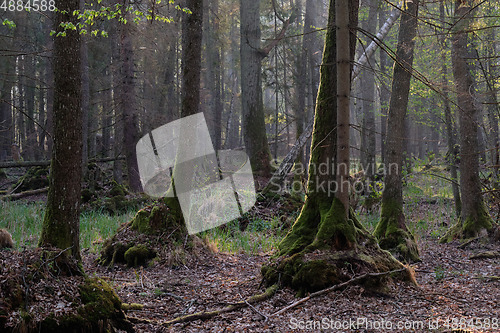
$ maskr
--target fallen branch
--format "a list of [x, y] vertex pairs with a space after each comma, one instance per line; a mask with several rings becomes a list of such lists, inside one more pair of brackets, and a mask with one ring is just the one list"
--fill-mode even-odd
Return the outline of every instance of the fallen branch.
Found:
[[15, 200], [23, 198], [28, 196], [45, 193], [48, 191], [48, 187], [45, 187], [45, 188], [33, 190], [31, 190], [19, 193], [11, 194], [0, 196], [0, 200]]
[[481, 259], [494, 259], [500, 257], [500, 251], [485, 251], [473, 255], [469, 257], [470, 260]]
[[240, 293], [239, 295], [243, 300], [252, 310], [258, 314], [266, 321], [268, 320], [268, 316], [265, 314], [261, 312], [255, 307], [242, 297]]
[[479, 239], [481, 237], [477, 237], [473, 238], [469, 240], [458, 246], [459, 249], [463, 249], [464, 248], [471, 243]]
[[[5, 168], [29, 167], [38, 166], [49, 166], [51, 162], [50, 160], [45, 160], [43, 161], [19, 161], [1, 162], [0, 165], [0, 169]], [[120, 157], [112, 157], [93, 159], [89, 159], [88, 163], [99, 163], [110, 162], [119, 160], [123, 160], [126, 158], [122, 156], [118, 156]]]
[[162, 323], [161, 326], [166, 327], [174, 324], [194, 321], [199, 319], [203, 320], [211, 318], [224, 313], [231, 312], [258, 302], [266, 300], [272, 297], [278, 288], [277, 284], [266, 289], [264, 293], [257, 295], [255, 295], [245, 300], [226, 307], [219, 310], [203, 312], [199, 312], [192, 314], [175, 318], [175, 319]]
[[298, 155], [310, 136], [312, 135], [314, 123], [313, 119], [307, 126], [304, 131], [296, 141], [294, 145], [290, 150], [278, 168], [274, 173], [271, 178], [265, 186], [261, 192], [264, 195], [271, 191], [276, 191], [276, 187], [279, 187], [283, 182], [283, 181], [292, 168], [296, 160]]
[[270, 316], [280, 315], [289, 310], [301, 304], [306, 302], [310, 299], [314, 298], [345, 287], [358, 282], [369, 277], [378, 277], [400, 272], [408, 270], [406, 268], [402, 268], [402, 269], [385, 272], [377, 273], [368, 273], [351, 279], [347, 281], [321, 290], [313, 293], [308, 296], [301, 299], [272, 314]]

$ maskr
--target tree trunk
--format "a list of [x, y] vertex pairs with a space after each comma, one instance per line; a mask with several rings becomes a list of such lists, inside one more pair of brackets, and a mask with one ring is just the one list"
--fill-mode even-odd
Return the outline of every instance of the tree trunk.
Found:
[[[120, 104], [123, 115], [123, 133], [124, 142], [123, 147], [125, 152], [128, 181], [130, 190], [134, 192], [141, 192], [142, 190], [138, 168], [136, 152], [136, 144], [139, 138], [138, 120], [138, 116], [136, 108], [135, 88], [134, 77], [134, 57], [132, 43], [132, 24], [128, 13], [124, 15], [128, 19], [129, 23], [120, 25], [120, 55], [122, 83], [120, 91], [119, 89]], [[123, 6], [128, 4], [128, 0], [122, 0]]]
[[[381, 122], [381, 157], [382, 163], [385, 163], [385, 146], [387, 122], [387, 116], [390, 98], [390, 90], [388, 85], [385, 80], [381, 83], [380, 92], [380, 102], [381, 110], [380, 114]], [[385, 50], [381, 48], [380, 51], [380, 73], [387, 73], [389, 69], [390, 65], [390, 60]], [[382, 27], [386, 20], [386, 13], [385, 6], [381, 6], [379, 10], [379, 29]], [[385, 78], [381, 78], [382, 81]]]
[[[362, 95], [362, 103], [363, 117], [361, 133], [361, 150], [363, 158], [361, 163], [366, 176], [371, 179], [376, 172], [375, 167], [376, 142], [375, 129], [375, 89], [374, 64], [373, 57], [368, 57], [366, 65], [361, 75], [360, 82], [360, 87]], [[376, 26], [376, 13], [377, 7], [374, 0], [371, 0], [366, 2], [369, 8], [368, 18], [364, 25], [363, 29], [368, 32], [375, 34]], [[373, 39], [367, 36], [365, 39], [365, 45]], [[370, 190], [366, 192], [369, 196], [371, 192]]]
[[[82, 113], [82, 168], [84, 180], [87, 175], [88, 170], [89, 148], [89, 124], [90, 102], [90, 96], [89, 55], [88, 40], [86, 36], [81, 36], [81, 49], [82, 83], [81, 81], [82, 87], [81, 103]], [[84, 11], [85, 5], [85, 0], [80, 0], [80, 10]], [[91, 122], [95, 123], [95, 119]]]
[[[11, 149], [14, 126], [13, 127], [12, 110], [12, 106], [11, 108], [12, 100], [11, 93], [15, 67], [14, 62], [15, 58], [9, 56], [1, 59], [0, 64], [0, 72], [3, 73], [0, 82], [0, 161], [6, 161], [11, 154]], [[5, 45], [6, 48], [10, 48], [12, 44], [13, 38], [9, 38]]]
[[415, 261], [419, 259], [418, 250], [414, 237], [408, 230], [406, 226], [403, 208], [402, 183], [403, 151], [403, 138], [408, 134], [404, 132], [412, 70], [414, 48], [418, 22], [417, 19], [419, 0], [415, 0], [411, 2], [406, 2], [401, 18], [396, 55], [396, 61], [394, 65], [391, 97], [389, 107], [387, 129], [385, 165], [386, 169], [384, 180], [384, 190], [382, 196], [382, 207], [381, 218], [376, 227], [374, 233], [378, 240], [381, 247], [388, 250], [406, 260]]
[[[448, 79], [447, 78], [448, 74], [447, 63], [445, 34], [440, 39], [442, 49], [443, 49], [441, 56], [442, 65], [441, 72], [441, 79], [443, 87], [443, 95], [444, 111], [448, 151], [448, 158], [450, 169], [450, 177], [452, 181], [452, 190], [454, 198], [456, 216], [459, 217], [461, 213], [461, 204], [460, 191], [458, 183], [457, 160], [458, 149], [456, 145], [456, 138], [455, 131], [453, 127], [452, 115], [450, 106], [449, 97]], [[444, 3], [440, 2], [440, 18], [443, 23], [445, 19]]]
[[[301, 212], [291, 229], [279, 245], [279, 257], [269, 265], [263, 266], [262, 273], [267, 283], [272, 284], [278, 281], [302, 292], [315, 291], [348, 279], [340, 269], [346, 264], [356, 269], [384, 271], [402, 267], [400, 263], [385, 251], [381, 251], [373, 237], [363, 228], [350, 208], [344, 191], [340, 191], [338, 181], [344, 181], [348, 174], [348, 159], [349, 117], [348, 110], [349, 106], [348, 91], [350, 84], [349, 79], [352, 67], [346, 68], [354, 59], [356, 37], [354, 28], [357, 24], [358, 1], [340, 0], [338, 5], [342, 10], [338, 14], [349, 18], [350, 38], [346, 40], [345, 31], [346, 21], [339, 21], [343, 28], [339, 32], [342, 37], [339, 47], [344, 57], [337, 58], [336, 31], [336, 0], [331, 0], [327, 33], [321, 69], [321, 77], [316, 109], [309, 170], [308, 192]], [[338, 78], [348, 82], [339, 82], [340, 89], [337, 94], [337, 66], [344, 67]], [[350, 53], [346, 62], [345, 53], [346, 47]], [[337, 124], [341, 125], [342, 129], [337, 130]], [[339, 102], [331, 96], [338, 96]]]
[[[54, 146], [52, 158], [49, 191], [39, 244], [41, 246], [53, 246], [62, 249], [70, 248], [66, 253], [74, 259], [80, 260], [79, 229], [81, 181], [82, 138], [81, 86], [80, 37], [78, 31], [66, 30], [66, 37], [56, 37], [54, 44]], [[54, 28], [56, 32], [63, 29], [58, 25], [62, 22], [71, 22], [77, 26], [78, 20], [72, 13], [79, 9], [79, 0], [56, 0], [56, 6], [59, 10], [55, 13]]]
[[479, 113], [474, 104], [473, 97], [470, 92], [473, 85], [473, 78], [470, 71], [470, 65], [467, 61], [468, 55], [468, 32], [472, 23], [471, 11], [473, 7], [473, 0], [455, 0], [455, 14], [456, 22], [452, 39], [452, 58], [453, 72], [457, 93], [457, 103], [459, 107], [460, 137], [460, 188], [462, 203], [461, 215], [456, 225], [450, 229], [440, 241], [448, 242], [456, 238], [466, 239], [477, 236], [483, 230], [492, 230], [493, 222], [483, 201], [479, 176], [478, 145], [478, 129], [477, 122]]
[[249, 156], [253, 172], [268, 176], [271, 170], [270, 161], [270, 152], [267, 137], [264, 116], [264, 111], [262, 95], [261, 64], [263, 56], [261, 49], [260, 6], [260, 1], [254, 1], [240, 0], [240, 13], [241, 17], [240, 24], [241, 32], [240, 51], [241, 75], [243, 79], [241, 80], [242, 98], [242, 121], [244, 141], [247, 154]]

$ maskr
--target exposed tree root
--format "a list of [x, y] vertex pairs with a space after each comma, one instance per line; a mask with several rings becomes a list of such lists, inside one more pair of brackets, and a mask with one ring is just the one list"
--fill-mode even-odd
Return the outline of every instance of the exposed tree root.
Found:
[[175, 319], [162, 323], [161, 326], [167, 327], [174, 324], [194, 321], [199, 319], [203, 320], [211, 318], [224, 313], [235, 311], [235, 310], [249, 306], [258, 302], [266, 300], [270, 298], [274, 295], [278, 288], [278, 284], [276, 284], [268, 288], [267, 288], [265, 292], [261, 294], [255, 295], [247, 299], [231, 305], [219, 310], [203, 312], [199, 312], [192, 314], [175, 318]]

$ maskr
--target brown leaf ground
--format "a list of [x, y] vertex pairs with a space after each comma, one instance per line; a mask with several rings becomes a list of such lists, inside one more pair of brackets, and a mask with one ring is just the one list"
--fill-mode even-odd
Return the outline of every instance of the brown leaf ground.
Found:
[[[457, 248], [457, 244], [439, 244], [433, 231], [446, 221], [446, 207], [433, 204], [422, 204], [415, 208], [412, 214], [417, 223], [409, 222], [416, 229], [422, 222], [418, 217], [428, 216], [428, 211], [439, 210], [433, 216], [444, 216], [433, 221], [426, 221], [428, 225], [418, 240], [422, 262], [412, 265], [415, 269], [419, 287], [407, 284], [393, 283], [387, 292], [374, 294], [358, 286], [352, 286], [342, 291], [318, 297], [278, 317], [271, 314], [297, 300], [290, 289], [280, 290], [269, 300], [256, 304], [254, 309], [249, 307], [209, 319], [163, 327], [163, 323], [176, 317], [202, 311], [217, 310], [263, 291], [259, 286], [261, 281], [260, 268], [269, 258], [270, 254], [257, 255], [214, 253], [205, 250], [192, 257], [183, 265], [172, 269], [160, 260], [154, 267], [131, 269], [118, 266], [111, 270], [105, 267], [95, 265], [95, 255], [85, 255], [85, 269], [90, 274], [95, 274], [112, 282], [123, 302], [144, 304], [144, 309], [128, 311], [128, 316], [135, 318], [137, 332], [279, 332], [302, 331], [369, 332], [462, 332], [454, 328], [467, 328], [469, 332], [500, 332], [500, 280], [500, 258], [469, 260], [470, 256], [485, 249], [496, 250], [493, 245], [482, 246], [474, 244], [464, 249]], [[268, 319], [264, 319], [261, 314], [267, 315]]]

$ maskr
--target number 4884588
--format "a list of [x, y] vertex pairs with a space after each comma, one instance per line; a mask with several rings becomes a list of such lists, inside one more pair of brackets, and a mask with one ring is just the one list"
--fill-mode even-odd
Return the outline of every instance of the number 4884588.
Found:
[[33, 10], [34, 11], [53, 11], [56, 9], [54, 0], [26, 0], [26, 2], [22, 0], [1, 0], [0, 10], [8, 11], [12, 12], [17, 11], [22, 11], [24, 10], [29, 11]]

